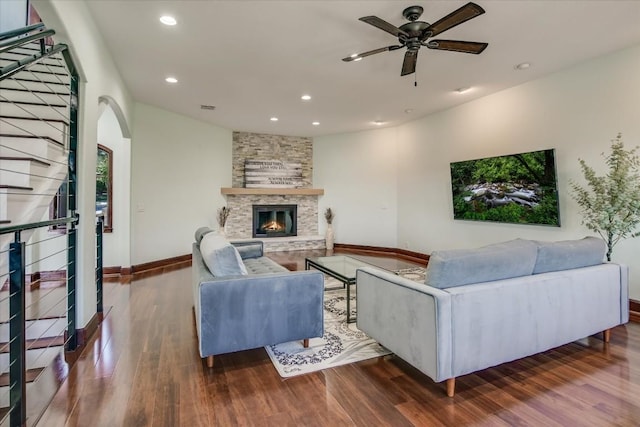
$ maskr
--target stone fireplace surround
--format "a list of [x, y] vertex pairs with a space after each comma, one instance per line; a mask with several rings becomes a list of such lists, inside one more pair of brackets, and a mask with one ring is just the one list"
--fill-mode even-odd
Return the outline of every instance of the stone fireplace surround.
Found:
[[[227, 200], [227, 207], [232, 209], [225, 228], [228, 238], [234, 240], [252, 239], [252, 205], [265, 205], [274, 204], [297, 205], [297, 236], [262, 238], [266, 251], [296, 250], [303, 249], [325, 249], [325, 241], [323, 236], [318, 235], [318, 194], [286, 194], [288, 189], [283, 189], [280, 195], [278, 189], [270, 189], [269, 194], [261, 194], [260, 189], [247, 189], [249, 194], [230, 194], [232, 190], [244, 187], [244, 159], [263, 160], [280, 160], [301, 163], [304, 188], [312, 189], [312, 167], [313, 163], [311, 138], [249, 133], [245, 132], [233, 132], [232, 151], [232, 189], [221, 189]], [[309, 191], [309, 193], [323, 193], [316, 191]]]

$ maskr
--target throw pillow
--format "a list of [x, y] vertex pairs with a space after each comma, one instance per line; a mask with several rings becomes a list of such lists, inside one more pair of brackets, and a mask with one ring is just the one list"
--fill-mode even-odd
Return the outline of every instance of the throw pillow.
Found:
[[195, 235], [195, 242], [199, 244], [201, 243], [201, 241], [205, 234], [207, 234], [213, 231], [211, 228], [207, 227], [201, 227], [196, 230]]
[[258, 258], [263, 256], [263, 244], [260, 240], [255, 242], [244, 242], [234, 245], [240, 254], [243, 260], [251, 258]]
[[247, 270], [236, 248], [227, 241], [224, 237], [214, 233], [208, 233], [204, 235], [200, 244], [200, 251], [204, 261], [212, 274], [217, 277], [237, 275], [248, 275]]
[[538, 242], [537, 258], [533, 274], [539, 274], [547, 272], [578, 268], [595, 265], [603, 263], [604, 257], [606, 253], [606, 243], [602, 239], [594, 237], [586, 237], [582, 239], [552, 242]]
[[475, 249], [434, 251], [430, 256], [426, 272], [425, 284], [441, 289], [475, 283], [506, 279], [516, 277], [531, 275], [536, 261], [537, 245], [532, 241], [520, 239], [490, 245]]

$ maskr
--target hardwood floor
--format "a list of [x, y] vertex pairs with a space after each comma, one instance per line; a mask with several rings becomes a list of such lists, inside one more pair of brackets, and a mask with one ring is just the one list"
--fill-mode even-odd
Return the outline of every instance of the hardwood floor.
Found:
[[[192, 309], [191, 269], [184, 268], [133, 280], [130, 284], [106, 283], [104, 304], [111, 307], [97, 333], [73, 368], [38, 425], [47, 426], [224, 426], [234, 425], [349, 426], [637, 426], [640, 422], [640, 324], [629, 324], [614, 328], [609, 345], [604, 345], [599, 337], [588, 338], [544, 353], [457, 378], [455, 398], [447, 398], [443, 384], [438, 384], [393, 355], [287, 379], [278, 376], [263, 348], [218, 356], [211, 371], [198, 355]], [[293, 269], [303, 265], [304, 254], [290, 252], [273, 256]], [[403, 261], [370, 257], [369, 262], [402, 268], [413, 264]]]

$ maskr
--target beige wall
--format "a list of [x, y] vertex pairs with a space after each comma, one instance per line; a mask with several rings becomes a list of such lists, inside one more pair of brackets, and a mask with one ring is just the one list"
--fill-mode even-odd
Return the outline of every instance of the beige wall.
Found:
[[190, 253], [195, 230], [201, 226], [217, 227], [215, 216], [217, 209], [225, 204], [225, 199], [220, 193], [220, 187], [230, 187], [232, 178], [232, 132], [228, 130], [147, 105], [139, 103], [135, 104], [135, 119], [133, 128], [131, 200], [132, 220], [132, 265], [165, 259]]
[[319, 198], [319, 213], [320, 233], [324, 234], [326, 227], [324, 213], [327, 207], [331, 207], [335, 214], [333, 225], [336, 243], [397, 247], [397, 179], [399, 168], [397, 153], [397, 129], [391, 128], [365, 132], [360, 132], [314, 138], [314, 187], [325, 189], [325, 195]]

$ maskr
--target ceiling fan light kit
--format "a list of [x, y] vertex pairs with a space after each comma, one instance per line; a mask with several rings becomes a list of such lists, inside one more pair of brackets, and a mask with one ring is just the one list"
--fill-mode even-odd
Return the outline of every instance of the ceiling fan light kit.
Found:
[[417, 59], [419, 49], [424, 46], [430, 49], [451, 51], [474, 54], [480, 54], [489, 45], [487, 43], [453, 40], [427, 40], [430, 38], [485, 13], [484, 9], [473, 2], [470, 2], [432, 24], [422, 21], [418, 21], [424, 10], [421, 6], [412, 6], [404, 9], [403, 15], [409, 22], [397, 27], [376, 16], [366, 16], [359, 19], [398, 38], [399, 45], [392, 45], [357, 54], [353, 54], [341, 60], [347, 62], [355, 61], [374, 54], [406, 48], [401, 74], [403, 76], [414, 73], [416, 69]]

